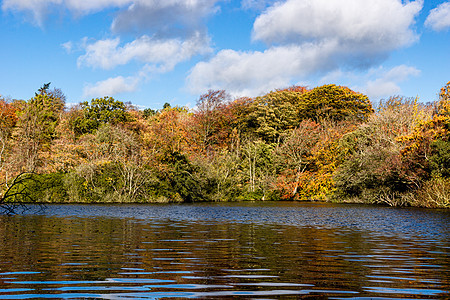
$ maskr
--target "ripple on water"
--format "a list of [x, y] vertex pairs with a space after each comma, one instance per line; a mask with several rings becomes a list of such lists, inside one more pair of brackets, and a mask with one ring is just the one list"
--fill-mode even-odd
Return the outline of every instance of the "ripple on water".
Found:
[[449, 268], [448, 214], [436, 213], [430, 210], [399, 210], [387, 208], [284, 203], [207, 204], [148, 206], [52, 206], [48, 214], [0, 218], [0, 299], [55, 298], [243, 298], [299, 298], [306, 294], [309, 298], [359, 299], [414, 298], [426, 299], [449, 298]]

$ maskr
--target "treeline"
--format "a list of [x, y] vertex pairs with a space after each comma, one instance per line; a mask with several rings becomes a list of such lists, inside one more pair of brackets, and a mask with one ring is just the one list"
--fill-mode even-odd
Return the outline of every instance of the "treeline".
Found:
[[139, 110], [130, 104], [109, 97], [99, 98], [70, 107], [65, 107], [65, 95], [58, 89], [50, 89], [50, 84], [45, 84], [29, 101], [0, 99], [0, 204], [11, 202], [174, 202], [264, 200], [298, 200], [377, 203], [400, 206], [450, 207], [450, 82], [440, 90], [439, 101], [426, 105], [409, 98], [392, 97], [373, 106], [367, 96], [342, 86], [327, 85], [311, 89], [296, 86], [271, 92], [261, 97], [232, 99], [225, 91], [211, 91], [199, 97], [196, 108], [172, 107], [167, 103], [159, 110]]

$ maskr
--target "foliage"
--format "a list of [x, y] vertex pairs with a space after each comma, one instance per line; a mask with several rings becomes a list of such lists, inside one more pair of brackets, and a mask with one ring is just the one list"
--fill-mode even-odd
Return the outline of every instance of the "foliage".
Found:
[[36, 93], [35, 97], [31, 98], [28, 102], [21, 119], [22, 122], [29, 122], [31, 119], [36, 118], [35, 124], [41, 131], [39, 138], [46, 142], [50, 141], [56, 137], [56, 127], [60, 121], [60, 117], [65, 105], [65, 97], [59, 89], [51, 91], [48, 90], [50, 82], [39, 89], [39, 93]]
[[96, 130], [103, 124], [114, 124], [112, 125], [123, 123], [129, 121], [129, 114], [127, 113], [125, 104], [111, 97], [105, 97], [99, 98], [92, 99], [90, 103], [87, 101], [80, 103], [82, 113], [80, 116], [76, 116], [71, 122], [73, 131], [78, 135], [89, 133], [92, 133]]
[[284, 199], [305, 199], [305, 195], [301, 197], [298, 195], [299, 191], [303, 193], [305, 190], [305, 180], [312, 177], [310, 172], [314, 171], [314, 152], [320, 138], [321, 125], [311, 120], [304, 120], [297, 128], [293, 130], [283, 143], [277, 150], [277, 155], [278, 165], [281, 173], [278, 179], [278, 186], [282, 193], [281, 196]]
[[18, 119], [13, 106], [4, 99], [0, 99], [0, 175], [4, 175], [2, 174], [5, 173], [5, 166], [8, 159], [10, 148], [11, 150], [11, 134], [15, 126]]
[[186, 109], [172, 108], [166, 108], [148, 120], [148, 130], [143, 135], [144, 142], [154, 155], [160, 155], [167, 152], [181, 152], [186, 146], [186, 126], [188, 117], [188, 113]]
[[305, 201], [354, 201], [392, 205], [408, 205], [432, 207], [448, 207], [450, 171], [450, 81], [441, 91], [439, 101], [431, 105], [420, 104], [416, 99], [394, 96], [377, 104], [374, 111], [367, 97], [342, 86], [326, 85], [312, 89], [299, 86], [276, 90], [256, 98], [240, 98], [233, 100], [224, 90], [211, 90], [199, 97], [196, 108], [172, 107], [168, 102], [159, 110], [147, 109], [143, 111], [110, 97], [98, 98], [64, 110], [65, 96], [59, 89], [49, 90], [50, 83], [46, 84], [28, 101], [0, 99], [0, 205], [10, 205], [11, 201], [21, 203], [29, 201], [48, 202], [177, 202], [259, 200], [280, 199]]
[[227, 117], [229, 110], [227, 104], [230, 97], [224, 90], [209, 90], [208, 92], [200, 96], [197, 102], [196, 109], [190, 123], [190, 141], [201, 151], [208, 151], [218, 145], [222, 145], [228, 134], [230, 118]]
[[0, 214], [12, 215], [16, 214], [20, 211], [25, 211], [29, 208], [23, 203], [29, 203], [36, 202], [36, 197], [35, 192], [37, 187], [42, 190], [43, 189], [48, 188], [48, 186], [42, 184], [36, 174], [24, 172], [15, 176], [11, 181], [2, 183], [0, 186], [4, 190], [0, 190]]
[[10, 157], [16, 167], [16, 173], [23, 171], [34, 172], [43, 164], [41, 153], [48, 150], [53, 140], [57, 137], [56, 128], [59, 124], [64, 107], [65, 98], [60, 90], [48, 91], [48, 83], [28, 101], [16, 105], [21, 109], [17, 111], [18, 119], [17, 125], [14, 131], [15, 139], [15, 148]]
[[269, 192], [273, 183], [275, 178], [274, 159], [274, 145], [267, 144], [260, 140], [246, 142], [242, 149], [242, 157], [241, 170], [244, 181], [244, 192], [246, 192], [246, 196], [253, 200], [264, 200], [268, 198], [270, 193]]
[[162, 164], [157, 175], [157, 176], [160, 181], [165, 183], [165, 194], [171, 201], [180, 201], [191, 202], [205, 200], [202, 189], [201, 184], [197, 179], [195, 175], [197, 173], [198, 169], [189, 162], [185, 155], [181, 154], [178, 152], [167, 152], [161, 160]]
[[408, 167], [410, 176], [415, 178], [418, 181], [428, 180], [431, 175], [448, 177], [449, 169], [450, 127], [450, 99], [449, 95], [450, 85], [450, 81], [445, 87], [441, 89], [440, 99], [436, 106], [437, 108], [432, 117], [418, 123], [410, 134], [400, 136], [398, 140], [403, 143], [402, 156], [404, 162]]
[[249, 117], [249, 123], [254, 126], [255, 133], [267, 142], [272, 142], [279, 143], [285, 132], [293, 129], [298, 126], [301, 119], [298, 115], [298, 104], [302, 95], [306, 92], [306, 88], [295, 88], [273, 91], [261, 97], [257, 97], [253, 105], [253, 109]]
[[15, 107], [10, 103], [4, 99], [0, 97], [0, 128], [1, 132], [10, 132], [11, 130], [15, 125], [18, 119], [15, 111]]
[[432, 155], [430, 156], [429, 161], [431, 171], [431, 175], [435, 177], [439, 177], [450, 178], [450, 140], [437, 139], [431, 143], [431, 151]]
[[366, 121], [373, 111], [372, 106], [367, 96], [353, 91], [346, 87], [338, 86], [331, 84], [318, 87], [304, 93], [299, 97], [297, 105], [298, 113], [300, 119], [308, 119], [319, 120], [323, 118], [334, 120], [352, 120], [356, 122]]
[[407, 196], [413, 199], [408, 199], [412, 205], [419, 206], [423, 206], [431, 208], [450, 208], [450, 178], [435, 177], [430, 180], [426, 181], [421, 188]]
[[339, 141], [344, 134], [352, 129], [352, 125], [344, 122], [333, 122], [324, 120], [320, 123], [310, 120], [304, 120], [299, 125], [284, 142], [278, 150], [278, 157], [279, 161], [278, 166], [281, 170], [277, 179], [277, 185], [280, 195], [283, 199], [296, 200], [327, 200], [335, 189], [335, 183], [333, 177], [339, 160], [338, 153], [338, 145]]
[[370, 117], [368, 122], [360, 126], [354, 131], [345, 135], [341, 140], [339, 146], [339, 154], [342, 162], [334, 176], [336, 183], [337, 191], [334, 198], [352, 199], [357, 198], [370, 203], [385, 203], [391, 205], [408, 204], [402, 195], [412, 189], [417, 188], [420, 184], [420, 176], [411, 172], [410, 164], [405, 163], [401, 155], [403, 146], [399, 138], [405, 134], [411, 134], [419, 123], [429, 119], [430, 109], [425, 106], [419, 106], [415, 99], [411, 99], [399, 97], [391, 97], [386, 101], [379, 104], [376, 114]]

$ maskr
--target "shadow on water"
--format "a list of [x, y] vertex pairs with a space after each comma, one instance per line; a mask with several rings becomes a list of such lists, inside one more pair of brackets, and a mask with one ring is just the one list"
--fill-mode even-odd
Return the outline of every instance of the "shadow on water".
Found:
[[319, 204], [277, 203], [236, 203], [228, 204], [94, 206], [80, 205], [50, 205], [44, 213], [10, 217], [0, 216], [0, 299], [52, 298], [129, 298], [140, 299], [179, 298], [265, 298], [396, 299], [450, 299], [449, 227], [450, 215], [447, 211]]

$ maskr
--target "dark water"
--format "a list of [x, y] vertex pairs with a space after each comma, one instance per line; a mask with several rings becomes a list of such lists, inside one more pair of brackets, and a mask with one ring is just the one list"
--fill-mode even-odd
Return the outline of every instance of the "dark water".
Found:
[[51, 205], [44, 212], [11, 217], [0, 216], [0, 299], [58, 298], [155, 299], [167, 298], [324, 299], [450, 299], [450, 212], [437, 210], [399, 209], [381, 207], [270, 202], [266, 203], [242, 203], [179, 205], [129, 205], [121, 206]]

